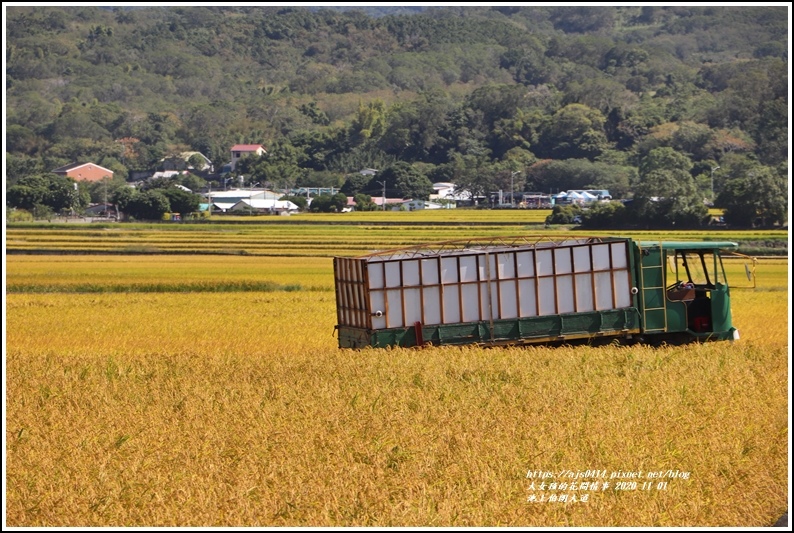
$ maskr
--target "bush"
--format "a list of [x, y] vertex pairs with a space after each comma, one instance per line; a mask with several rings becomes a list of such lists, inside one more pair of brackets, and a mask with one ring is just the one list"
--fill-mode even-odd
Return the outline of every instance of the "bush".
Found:
[[582, 211], [578, 205], [567, 205], [569, 206], [556, 205], [553, 209], [551, 214], [546, 219], [546, 224], [574, 224], [574, 218], [581, 215]]
[[582, 226], [586, 228], [613, 228], [625, 226], [626, 216], [626, 208], [622, 202], [615, 201], [613, 202], [598, 202], [582, 214]]
[[34, 220], [33, 215], [29, 211], [22, 209], [14, 209], [8, 214], [7, 221], [10, 222], [31, 222]]
[[33, 217], [38, 220], [45, 219], [51, 221], [55, 217], [55, 213], [50, 206], [42, 204], [36, 204], [33, 208]]
[[364, 194], [360, 193], [355, 195], [354, 200], [356, 208], [356, 211], [375, 211], [380, 209], [378, 205], [373, 202], [371, 196]]

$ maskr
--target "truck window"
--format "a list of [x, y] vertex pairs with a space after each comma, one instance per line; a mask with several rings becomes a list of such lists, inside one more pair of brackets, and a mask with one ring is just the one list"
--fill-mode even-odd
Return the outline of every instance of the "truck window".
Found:
[[680, 280], [692, 283], [698, 287], [714, 287], [709, 275], [710, 268], [713, 269], [714, 261], [714, 254], [710, 252], [686, 251], [679, 251], [677, 254], [676, 263], [678, 267], [678, 275]]

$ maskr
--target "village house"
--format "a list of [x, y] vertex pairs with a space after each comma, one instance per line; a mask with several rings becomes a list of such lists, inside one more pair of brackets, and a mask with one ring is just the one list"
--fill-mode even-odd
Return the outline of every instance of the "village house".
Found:
[[231, 160], [230, 167], [231, 171], [235, 171], [236, 163], [243, 157], [251, 155], [260, 156], [267, 153], [264, 147], [259, 144], [238, 144], [231, 147]]

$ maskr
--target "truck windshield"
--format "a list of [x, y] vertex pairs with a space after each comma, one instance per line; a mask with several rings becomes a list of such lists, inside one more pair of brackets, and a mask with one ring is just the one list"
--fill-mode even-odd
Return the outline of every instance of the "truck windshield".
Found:
[[709, 267], [714, 268], [714, 254], [711, 252], [687, 251], [678, 251], [676, 255], [676, 270], [677, 278], [701, 287], [714, 287], [709, 275]]

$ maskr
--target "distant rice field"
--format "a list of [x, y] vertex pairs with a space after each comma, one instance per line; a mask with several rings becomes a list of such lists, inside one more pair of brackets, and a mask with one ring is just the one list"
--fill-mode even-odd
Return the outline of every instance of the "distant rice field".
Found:
[[[426, 212], [390, 212], [331, 214], [307, 214], [288, 217], [227, 217], [220, 221], [201, 224], [177, 223], [143, 224], [13, 224], [6, 232], [6, 249], [8, 253], [123, 254], [207, 254], [318, 257], [331, 257], [339, 255], [360, 255], [379, 250], [412, 246], [430, 242], [524, 235], [555, 236], [613, 236], [622, 232], [608, 231], [594, 231], [584, 232], [567, 227], [545, 228], [542, 223], [531, 219], [540, 211], [526, 210], [441, 210]], [[741, 251], [755, 255], [786, 254], [789, 233], [778, 230], [736, 231], [704, 230], [700, 231], [635, 231], [618, 236], [647, 240], [728, 240], [738, 242]], [[528, 214], [524, 222], [516, 215]]]

